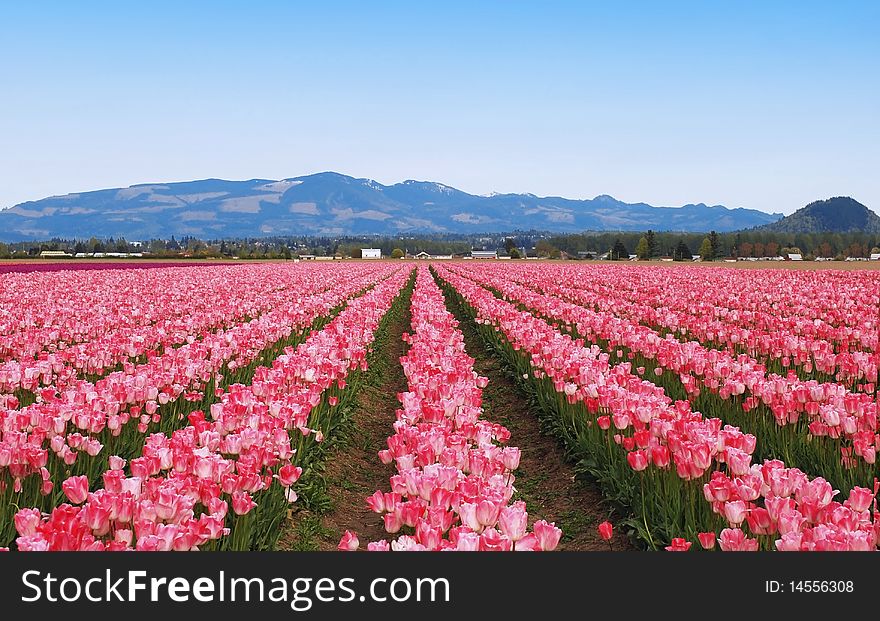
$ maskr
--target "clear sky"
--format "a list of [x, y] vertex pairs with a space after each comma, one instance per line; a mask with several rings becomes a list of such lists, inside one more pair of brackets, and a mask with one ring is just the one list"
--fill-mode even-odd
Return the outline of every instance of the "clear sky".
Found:
[[737, 1], [661, 2], [332, 2], [33, 2], [0, 3], [0, 207], [56, 194], [150, 182], [208, 178], [283, 178], [330, 170], [391, 184], [409, 178], [442, 182], [473, 193], [518, 192], [584, 198], [606, 193], [627, 201], [666, 205], [700, 202], [789, 213], [815, 199], [848, 194], [880, 212], [880, 2]]

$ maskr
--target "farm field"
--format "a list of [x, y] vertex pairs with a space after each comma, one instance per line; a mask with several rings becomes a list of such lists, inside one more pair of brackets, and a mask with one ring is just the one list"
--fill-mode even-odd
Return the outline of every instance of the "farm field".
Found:
[[880, 274], [870, 263], [824, 265], [656, 264], [507, 261], [349, 261], [312, 263], [172, 264], [35, 264], [30, 271], [0, 265], [0, 546], [15, 550], [460, 550], [477, 551], [628, 550], [876, 550], [878, 543], [877, 483]]

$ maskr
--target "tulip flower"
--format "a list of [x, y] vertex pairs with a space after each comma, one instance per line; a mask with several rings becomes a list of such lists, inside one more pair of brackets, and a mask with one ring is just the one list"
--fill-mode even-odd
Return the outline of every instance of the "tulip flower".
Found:
[[348, 530], [346, 530], [341, 539], [337, 547], [338, 550], [343, 551], [354, 551], [358, 549], [359, 545], [359, 541], [356, 534]]
[[77, 476], [66, 479], [62, 484], [62, 489], [70, 501], [74, 504], [81, 504], [86, 500], [88, 493], [88, 477], [84, 476]]
[[673, 538], [670, 545], [665, 547], [666, 551], [675, 552], [685, 552], [689, 550], [692, 544], [691, 542], [686, 540], [682, 538]]
[[710, 550], [714, 549], [716, 541], [716, 536], [714, 532], [702, 532], [698, 534], [698, 539], [702, 547], [706, 550]]

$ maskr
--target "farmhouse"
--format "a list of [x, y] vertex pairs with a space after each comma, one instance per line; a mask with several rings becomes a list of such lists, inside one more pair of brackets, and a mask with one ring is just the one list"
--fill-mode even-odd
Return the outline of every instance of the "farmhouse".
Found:
[[453, 255], [432, 255], [424, 251], [422, 251], [410, 257], [421, 260], [449, 260], [453, 259]]
[[363, 248], [361, 251], [361, 258], [366, 259], [381, 259], [381, 249]]
[[497, 251], [482, 251], [472, 250], [471, 255], [471, 259], [497, 259]]

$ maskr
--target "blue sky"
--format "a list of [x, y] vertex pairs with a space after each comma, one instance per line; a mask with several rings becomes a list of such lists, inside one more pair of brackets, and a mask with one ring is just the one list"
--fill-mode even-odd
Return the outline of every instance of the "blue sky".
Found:
[[880, 3], [876, 2], [308, 2], [36, 2], [0, 4], [0, 207], [56, 194], [149, 182], [208, 178], [285, 178], [329, 169], [390, 184], [410, 178], [443, 182], [474, 193], [521, 192], [582, 198], [606, 193], [627, 201], [667, 205], [701, 202], [790, 213], [811, 200], [847, 194], [880, 211]]

